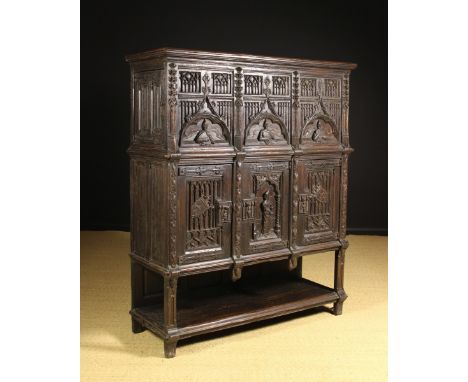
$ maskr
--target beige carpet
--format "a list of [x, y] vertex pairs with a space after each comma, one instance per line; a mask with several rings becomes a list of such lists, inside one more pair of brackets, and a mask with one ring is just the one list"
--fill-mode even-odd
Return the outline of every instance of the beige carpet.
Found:
[[[337, 317], [325, 312], [296, 316], [291, 319], [276, 320], [270, 325], [255, 325], [247, 330], [215, 336], [179, 344], [176, 358], [165, 359], [161, 340], [147, 331], [139, 334], [131, 333], [129, 310], [130, 306], [129, 234], [124, 232], [81, 232], [81, 380], [101, 382], [112, 381], [255, 381], [345, 381], [387, 381], [387, 237], [349, 236], [350, 246], [347, 252], [345, 272], [345, 288], [349, 296], [344, 305], [343, 315]], [[304, 257], [304, 277], [331, 286], [333, 277], [333, 254], [327, 253]]]

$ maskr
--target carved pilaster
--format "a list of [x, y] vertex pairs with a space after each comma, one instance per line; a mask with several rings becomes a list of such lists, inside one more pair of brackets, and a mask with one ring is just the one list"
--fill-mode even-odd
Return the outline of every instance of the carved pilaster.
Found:
[[245, 157], [245, 153], [238, 153], [235, 169], [235, 180], [233, 189], [234, 197], [234, 216], [235, 222], [233, 232], [233, 243], [234, 241], [233, 256], [234, 266], [232, 274], [232, 280], [235, 281], [241, 277], [241, 273], [243, 262], [241, 252], [241, 240], [242, 218], [242, 207], [243, 203], [242, 198], [242, 169], [243, 161]]
[[293, 104], [292, 115], [292, 145], [297, 148], [299, 144], [299, 139], [301, 127], [301, 114], [299, 92], [299, 74], [296, 70], [293, 73], [293, 78], [292, 91], [293, 101], [292, 106]]
[[349, 152], [345, 152], [342, 159], [341, 176], [341, 190], [340, 195], [341, 193], [340, 204], [340, 221], [339, 236], [342, 240], [346, 237], [347, 215], [348, 179], [348, 164]]
[[172, 63], [168, 63], [168, 93], [169, 115], [169, 132], [168, 147], [169, 151], [175, 152], [177, 149], [177, 138], [176, 134], [177, 128], [176, 123], [177, 119], [176, 114], [177, 116], [177, 69], [176, 64]]
[[349, 73], [346, 73], [343, 78], [343, 84], [342, 107], [342, 142], [345, 147], [349, 147], [350, 143], [349, 142], [349, 130], [348, 126], [349, 116]]
[[299, 195], [299, 180], [298, 163], [298, 159], [295, 155], [292, 162], [293, 166], [292, 167], [292, 201], [293, 199], [292, 208], [292, 223], [291, 221], [292, 247], [297, 249], [298, 229], [298, 224], [299, 202], [298, 203]]
[[170, 267], [176, 267], [178, 262], [177, 259], [176, 240], [177, 242], [177, 179], [178, 157], [176, 158], [172, 157], [168, 162], [168, 187], [169, 209], [169, 263]]
[[245, 129], [244, 111], [243, 92], [243, 75], [241, 66], [235, 69], [234, 82], [235, 110], [235, 120], [234, 127], [235, 125], [234, 138], [234, 144], [236, 148], [240, 150], [242, 145], [243, 133]]

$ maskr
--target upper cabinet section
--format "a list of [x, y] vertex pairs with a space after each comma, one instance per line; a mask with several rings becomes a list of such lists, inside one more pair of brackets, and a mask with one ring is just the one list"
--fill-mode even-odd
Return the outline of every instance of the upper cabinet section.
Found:
[[311, 152], [339, 151], [349, 146], [348, 128], [349, 75], [355, 64], [204, 52], [199, 52], [169, 49], [162, 49], [127, 57], [132, 69], [132, 150], [143, 150], [150, 155], [153, 149], [158, 155], [176, 154], [214, 157], [218, 156], [232, 156], [240, 150], [250, 156], [272, 154], [291, 154], [296, 150]]

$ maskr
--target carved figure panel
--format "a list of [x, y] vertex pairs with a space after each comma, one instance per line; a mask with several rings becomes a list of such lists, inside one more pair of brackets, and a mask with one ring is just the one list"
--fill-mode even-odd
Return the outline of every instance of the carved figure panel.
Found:
[[311, 160], [299, 161], [298, 166], [298, 172], [304, 175], [299, 180], [298, 195], [293, 197], [297, 200], [297, 237], [293, 240], [300, 245], [306, 245], [325, 240], [334, 239], [338, 238], [339, 194], [339, 189], [340, 175], [341, 171], [339, 158], [331, 158], [320, 160]]
[[338, 130], [335, 123], [328, 113], [320, 96], [316, 103], [301, 105], [301, 109], [304, 126], [301, 133], [300, 140], [301, 144], [322, 144], [335, 145], [339, 144], [338, 137], [339, 139]]
[[302, 143], [305, 143], [310, 140], [313, 143], [336, 144], [339, 142], [334, 134], [334, 130], [333, 125], [331, 121], [320, 118], [316, 118], [307, 124], [303, 131], [302, 138]]
[[197, 113], [188, 118], [181, 131], [180, 144], [181, 147], [191, 147], [207, 146], [211, 145], [226, 146], [230, 145], [230, 134], [225, 122], [221, 118], [210, 103], [207, 95], [205, 95], [204, 100], [200, 103], [201, 105]]
[[242, 197], [241, 201], [242, 243], [242, 250], [250, 254], [267, 252], [286, 248], [288, 244], [289, 200], [286, 196], [288, 192], [288, 187], [290, 164], [285, 161], [244, 162], [243, 168], [241, 192]]
[[255, 196], [255, 217], [252, 226], [252, 241], [279, 238], [281, 231], [281, 192], [282, 172], [271, 172], [273, 173], [253, 174], [252, 192]]
[[252, 118], [246, 129], [245, 140], [245, 145], [249, 146], [258, 145], [256, 146], [273, 145], [284, 145], [288, 143], [287, 139], [288, 135], [286, 127], [284, 123], [276, 113], [272, 103], [268, 98], [263, 104], [262, 110]]
[[331, 229], [331, 207], [330, 209], [333, 189], [333, 176], [334, 168], [321, 171], [309, 171], [307, 175], [308, 188], [310, 192], [308, 211], [308, 216], [306, 228], [306, 232], [309, 233]]

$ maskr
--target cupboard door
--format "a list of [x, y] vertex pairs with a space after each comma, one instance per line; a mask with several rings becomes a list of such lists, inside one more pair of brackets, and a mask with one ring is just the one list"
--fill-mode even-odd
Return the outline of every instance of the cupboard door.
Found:
[[340, 178], [340, 159], [305, 159], [298, 161], [299, 191], [297, 196], [298, 200], [298, 226], [297, 245], [302, 246], [335, 239], [338, 237], [339, 190]]
[[179, 203], [180, 239], [177, 244], [180, 265], [226, 258], [230, 256], [231, 246], [231, 225], [232, 205], [231, 198], [232, 190], [231, 186], [232, 164], [218, 164], [216, 165], [186, 166], [179, 167], [178, 190], [180, 196]]
[[288, 217], [289, 195], [288, 191], [289, 185], [289, 162], [272, 162], [244, 163], [242, 179], [242, 253], [247, 255], [257, 253], [286, 248], [288, 247]]

